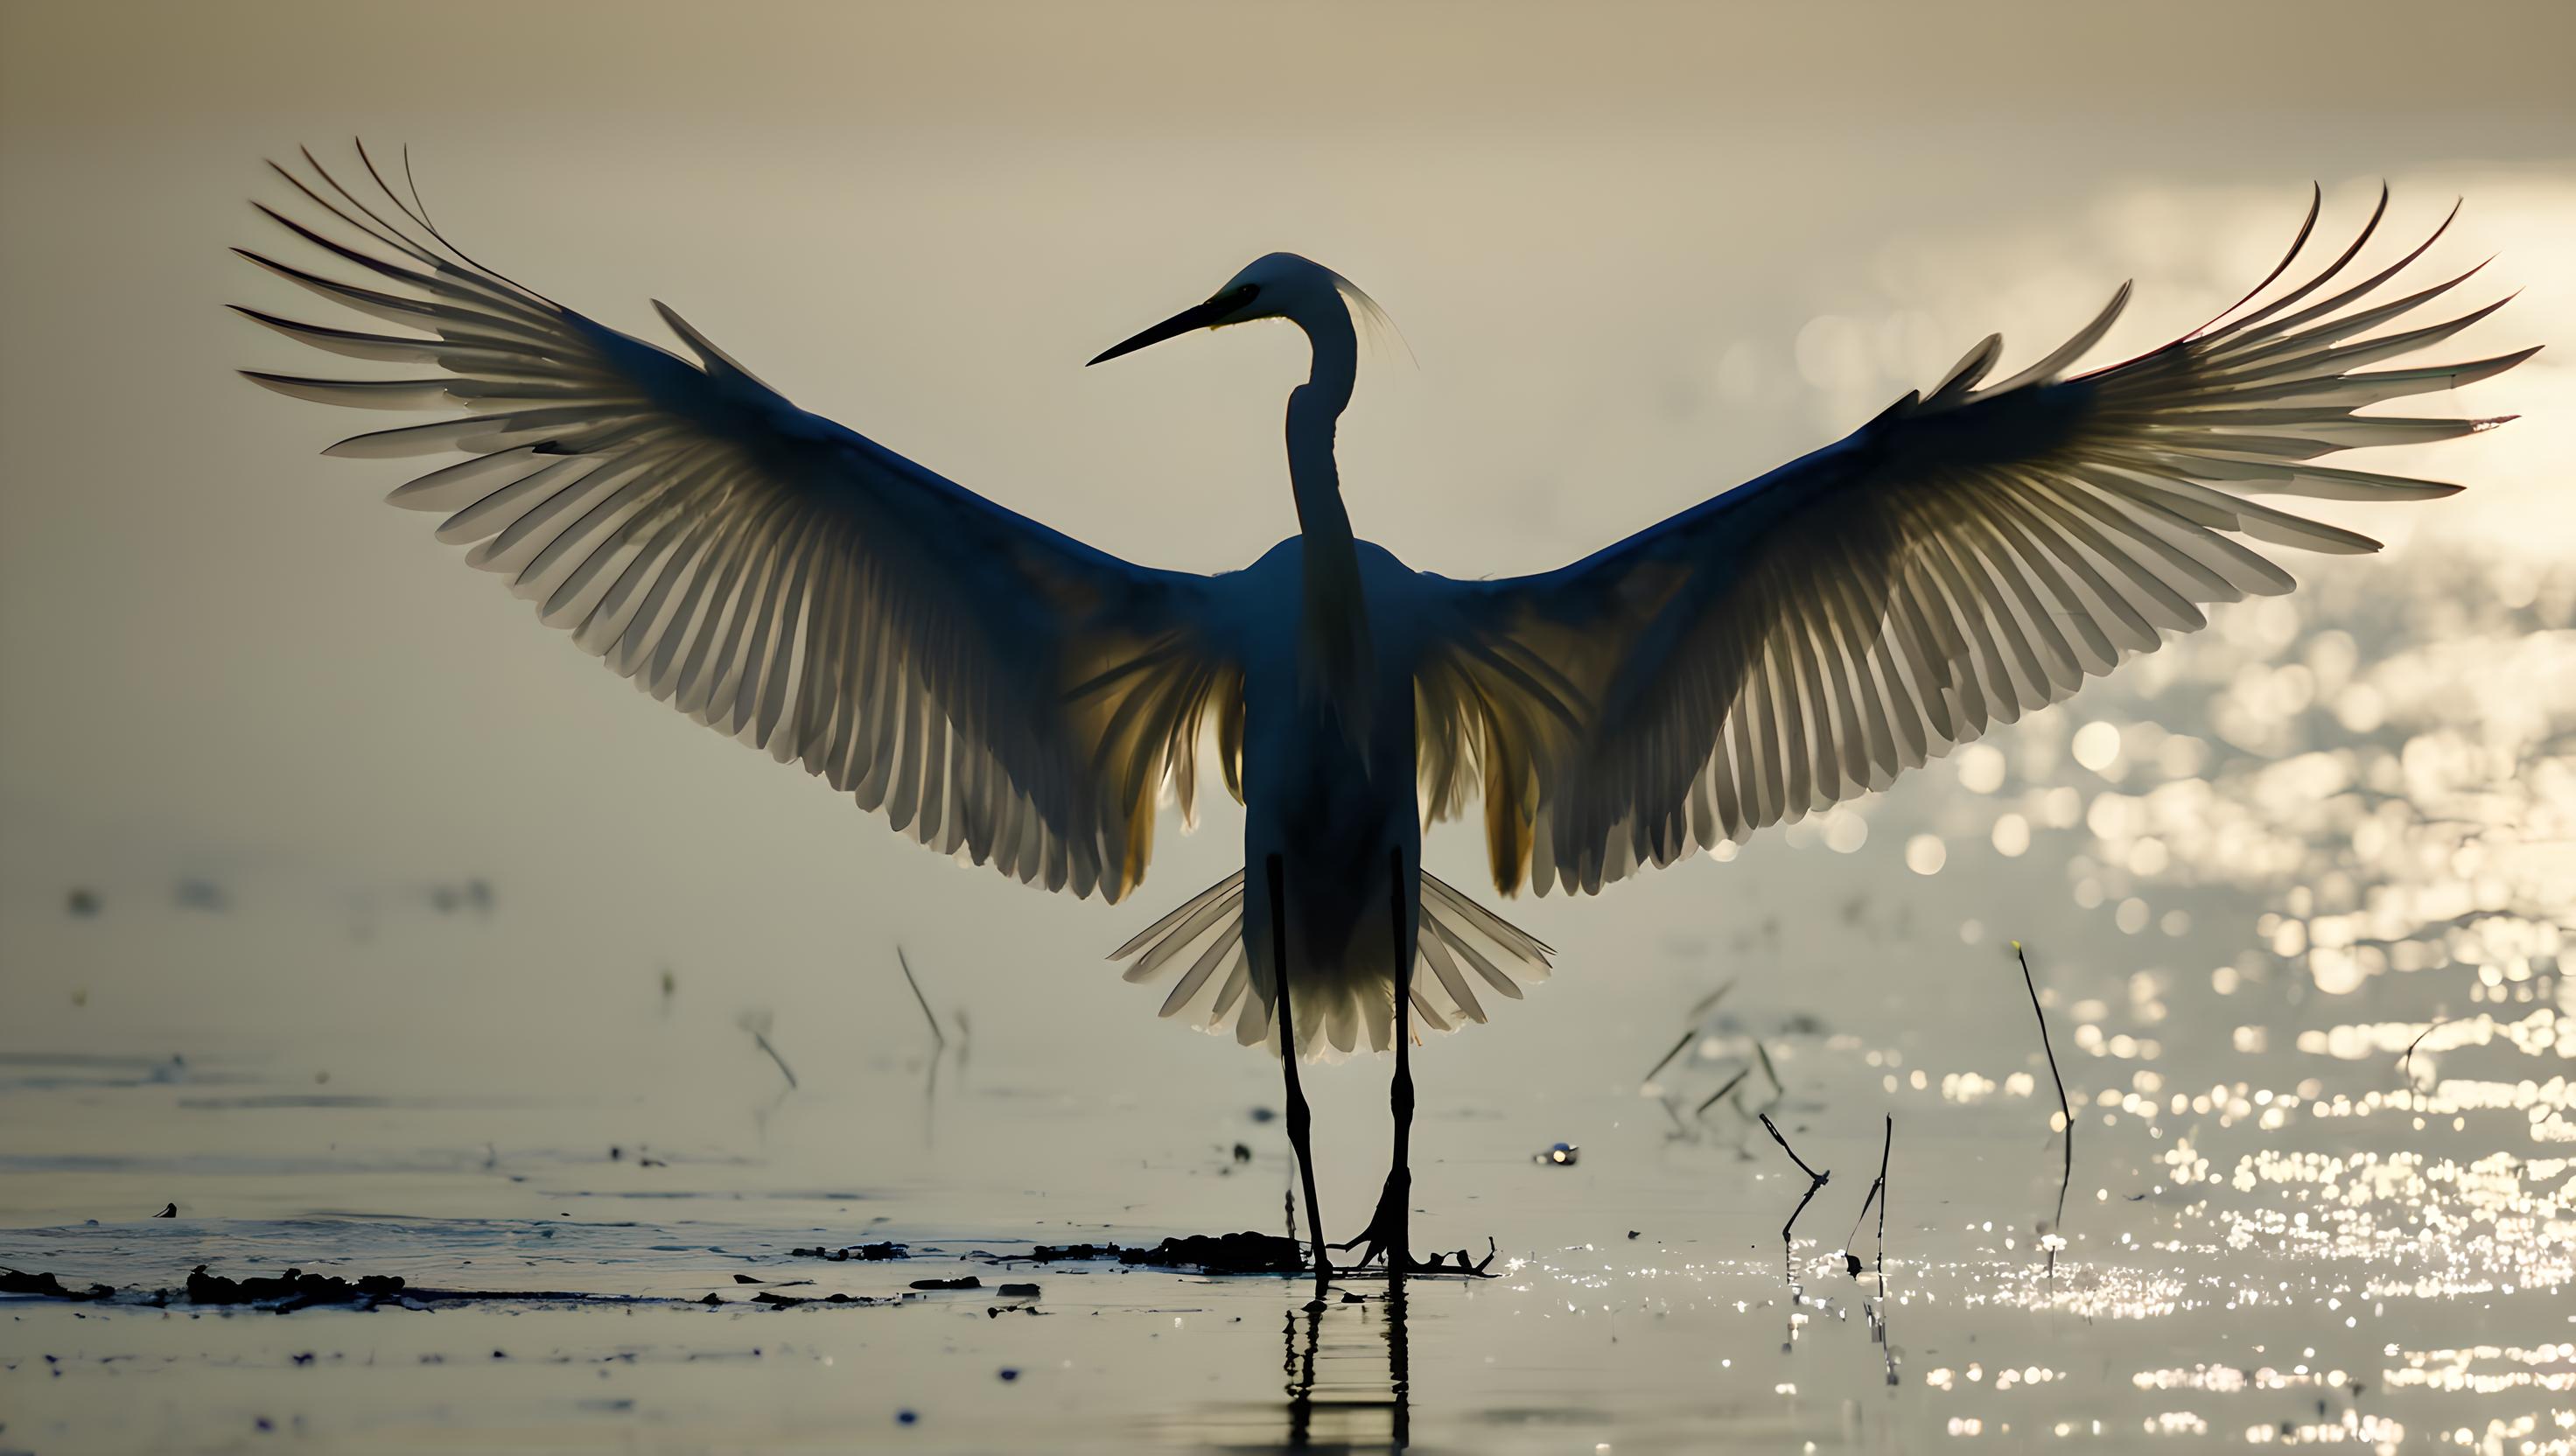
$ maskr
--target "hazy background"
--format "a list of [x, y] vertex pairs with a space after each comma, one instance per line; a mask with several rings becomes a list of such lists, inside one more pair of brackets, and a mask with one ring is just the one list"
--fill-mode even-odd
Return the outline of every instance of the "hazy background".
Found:
[[[1410, 341], [1372, 356], [1340, 442], [1358, 528], [1420, 567], [1471, 575], [1552, 567], [1844, 431], [1999, 327], [2016, 368], [2136, 276], [2138, 301], [2103, 353], [2134, 352], [2215, 313], [2271, 264], [2318, 178], [2339, 239], [2393, 179], [2391, 245], [2469, 203], [2429, 267], [2503, 256], [2463, 298], [2527, 292], [2450, 353], [2568, 340], [2576, 320], [2576, 9], [2559, 3], [1900, 7], [1307, 6], [49, 5], [9, 3], [0, 46], [0, 1043], [25, 1051], [259, 1053], [408, 1085], [735, 1097], [773, 1075], [733, 1024], [764, 1009], [811, 1080], [920, 1036], [889, 950], [902, 939], [940, 1005], [970, 1012], [980, 1066], [1126, 1096], [1236, 1100], [1271, 1075], [1239, 1050], [1151, 1020], [1160, 992], [1121, 987], [1100, 954], [1237, 861], [1240, 815], [1221, 801], [1195, 837], [1167, 834], [1147, 886], [1117, 910], [1036, 894], [924, 853], [835, 795], [641, 700], [379, 499], [400, 468], [315, 456], [372, 417], [275, 399], [229, 371], [314, 364], [219, 306], [292, 297], [225, 249], [289, 247], [244, 204], [285, 195], [260, 158], [406, 141], [439, 219], [469, 249], [599, 319], [654, 335], [647, 298], [666, 298], [782, 390], [1006, 504], [1137, 561], [1212, 571], [1243, 564], [1293, 528], [1277, 437], [1304, 346], [1285, 328], [1194, 339], [1092, 372], [1079, 362], [1276, 247], [1315, 255], [1373, 292]], [[1511, 907], [1565, 953], [1556, 983], [1424, 1059], [1433, 1097], [1473, 1103], [1541, 1052], [1621, 1066], [1720, 973], [1794, 1008], [1806, 921], [1863, 889], [1923, 913], [1921, 983], [1960, 949], [1949, 926], [2065, 897], [2061, 856], [1956, 852], [1936, 878], [1902, 870], [1903, 834], [1879, 834], [1852, 859], [1773, 841], [1581, 901]], [[2473, 400], [2535, 417], [2423, 463], [2478, 490], [2427, 509], [2324, 509], [2401, 547], [2355, 568], [2404, 581], [2435, 551], [2496, 563], [2522, 590], [2576, 545], [2568, 355], [2549, 352]], [[585, 1041], [599, 1008], [653, 1005], [662, 969], [677, 978], [669, 1036]], [[1945, 767], [1858, 813], [1925, 821], [1955, 788]], [[1785, 939], [1753, 959], [1715, 953], [1730, 928], [1786, 917]], [[1472, 832], [1435, 838], [1432, 866], [1480, 885]], [[494, 913], [441, 915], [434, 887], [489, 882]], [[1327, 1077], [1328, 1117], [1377, 1102], [1372, 1075]], [[1354, 1200], [1378, 1174], [1358, 1157], [1334, 1174]]]

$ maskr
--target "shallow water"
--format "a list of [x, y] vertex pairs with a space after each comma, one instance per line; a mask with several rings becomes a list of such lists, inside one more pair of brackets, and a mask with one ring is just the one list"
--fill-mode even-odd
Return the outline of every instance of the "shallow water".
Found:
[[[1717, 871], [1740, 906], [1826, 879], [1852, 887], [1828, 914], [1749, 918], [1638, 971], [1672, 999], [1671, 1016], [1556, 1047], [1542, 1037], [1551, 987], [1421, 1054], [1417, 1243], [1498, 1251], [1493, 1280], [1348, 1281], [1358, 1299], [1307, 1315], [1303, 1283], [1086, 1264], [1006, 1265], [1032, 1245], [1283, 1225], [1291, 1173], [1267, 1071], [1239, 1053], [1167, 1076], [1071, 1065], [1041, 1077], [954, 1025], [936, 1057], [920, 1021], [881, 1021], [846, 1055], [811, 1021], [732, 1017], [642, 982], [586, 1011], [580, 1040], [461, 1067], [434, 1036], [223, 1028], [185, 1055], [15, 1052], [0, 1061], [0, 1264], [144, 1289], [292, 1267], [526, 1296], [415, 1313], [0, 1301], [0, 1445], [10, 1449], [560, 1449], [794, 1449], [885, 1441], [942, 1450], [1410, 1444], [1422, 1450], [1913, 1449], [1951, 1439], [2147, 1448], [2174, 1439], [2563, 1453], [2576, 1433], [2574, 1006], [2561, 972], [2576, 804], [2570, 578], [2542, 572], [2523, 600], [2441, 613], [2463, 570], [2420, 560], [2404, 602], [2334, 573], [2293, 606], [2240, 609], [2197, 651], [2158, 657], [1848, 818], [1802, 826]], [[1961, 916], [1944, 878], [2003, 849], [2062, 868], [2052, 901], [2015, 906], [2076, 1120], [2064, 1224], [2055, 1089], [2005, 928]], [[1380, 1165], [1377, 1066], [1317, 1071], [1329, 1219], [1354, 1220]], [[459, 965], [519, 914], [505, 897], [489, 911], [421, 904], [369, 931]], [[988, 1287], [863, 1306], [759, 1307], [745, 1275], [790, 1296], [901, 1296], [911, 1281], [971, 1273]], [[903, 1262], [822, 1262], [789, 1249], [888, 1240], [910, 1246]], [[1755, 1119], [1764, 1113], [1828, 1182], [1781, 1241], [1807, 1182]], [[1892, 1118], [1884, 1241], [1863, 1211], [1886, 1118]], [[204, 909], [124, 910], [173, 934]], [[2514, 661], [2513, 711], [2480, 695]], [[226, 933], [279, 935], [244, 903]], [[1453, 1059], [1484, 1041], [1510, 1078]], [[1672, 1061], [1640, 1079], [1721, 986]], [[1040, 1284], [1036, 1299], [998, 1297], [1003, 1277]]]

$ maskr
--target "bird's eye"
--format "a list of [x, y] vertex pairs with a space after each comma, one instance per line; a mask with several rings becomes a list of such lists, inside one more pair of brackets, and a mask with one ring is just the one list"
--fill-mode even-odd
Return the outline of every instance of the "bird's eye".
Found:
[[1242, 284], [1226, 295], [1226, 301], [1236, 307], [1250, 302], [1257, 296], [1259, 289], [1257, 284]]

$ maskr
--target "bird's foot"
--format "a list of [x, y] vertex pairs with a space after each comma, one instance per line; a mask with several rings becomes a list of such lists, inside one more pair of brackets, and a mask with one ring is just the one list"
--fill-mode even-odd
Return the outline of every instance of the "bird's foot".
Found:
[[1409, 1211], [1407, 1207], [1410, 1190], [1409, 1171], [1400, 1167], [1389, 1173], [1380, 1199], [1368, 1224], [1352, 1239], [1330, 1245], [1337, 1250], [1362, 1249], [1349, 1267], [1359, 1268], [1383, 1261], [1392, 1268], [1412, 1269], [1407, 1242]]

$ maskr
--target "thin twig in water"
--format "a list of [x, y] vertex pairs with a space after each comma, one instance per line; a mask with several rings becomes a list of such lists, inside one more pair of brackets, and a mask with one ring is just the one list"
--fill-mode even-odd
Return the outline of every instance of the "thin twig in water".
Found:
[[1754, 1043], [1761, 1068], [1774, 1089], [1774, 1101], [1785, 1095], [1785, 1088], [1773, 1065], [1766, 1048], [1757, 1038]]
[[1695, 1117], [1705, 1113], [1709, 1108], [1735, 1090], [1749, 1075], [1751, 1069], [1747, 1068], [1741, 1071], [1699, 1105], [1694, 1112]]
[[1830, 1172], [1820, 1174], [1803, 1162], [1767, 1114], [1758, 1114], [1761, 1123], [1803, 1173], [1819, 1184], [1825, 1182], [1830, 1176]]
[[1792, 1233], [1795, 1222], [1817, 1193], [1830, 1181], [1830, 1170], [1820, 1173], [1806, 1165], [1766, 1114], [1758, 1114], [1761, 1123], [1798, 1168], [1810, 1178], [1811, 1182], [1805, 1194], [1782, 1229], [1785, 1249], [1793, 1246]]
[[1683, 1049], [1689, 1045], [1698, 1034], [1697, 1027], [1684, 1032], [1668, 1051], [1657, 1061], [1641, 1079], [1641, 1085], [1652, 1082], [1653, 1078], [1679, 1055]]
[[902, 947], [898, 944], [896, 948], [899, 966], [919, 1005], [934, 1037], [935, 1049], [944, 1049], [946, 1039], [916, 979], [911, 971]]
[[1886, 1114], [1881, 1167], [1877, 1181], [1879, 1214], [1877, 1229], [1877, 1265], [1883, 1275], [1884, 1261], [1884, 1237], [1888, 1201], [1887, 1184], [1890, 1155], [1892, 1151], [1893, 1119], [1891, 1114]]
[[795, 1074], [760, 1028], [748, 1028], [758, 1047], [772, 1059], [782, 1073], [790, 1089], [796, 1089], [799, 1084]]
[[1886, 1186], [1889, 1155], [1892, 1150], [1892, 1115], [1887, 1115], [1881, 1169], [1859, 1210], [1845, 1244], [1847, 1271], [1856, 1278], [1861, 1270], [1857, 1255], [1851, 1253], [1849, 1246], [1857, 1237], [1858, 1230], [1875, 1202], [1880, 1212], [1878, 1231], [1878, 1263], [1883, 1272], [1885, 1208], [1884, 1194]]
[[[2060, 1103], [2065, 1135], [2060, 1193], [2050, 1233], [2062, 1241], [2063, 1212], [2071, 1180], [2073, 1119], [2057, 1064], [2025, 950], [2019, 940], [2011, 942], [2023, 973]], [[2056, 1249], [2052, 1243], [2048, 1251], [2048, 1268], [2052, 1276]]]
[[1688, 1014], [1688, 1019], [1695, 1024], [1701, 1021], [1722, 1002], [1737, 984], [1737, 978], [1731, 978], [1718, 988], [1693, 1006]]
[[2401, 1058], [2401, 1075], [2406, 1076], [2411, 1086], [2411, 1058], [2413, 1053], [2430, 1032], [2446, 1024], [2446, 1020], [2436, 1019], [2412, 1040]]
[[1700, 1035], [1700, 1023], [1733, 989], [1736, 981], [1732, 978], [1694, 1005], [1685, 1016], [1690, 1026], [1673, 1045], [1649, 1070], [1641, 1079], [1641, 1083], [1648, 1083]]

